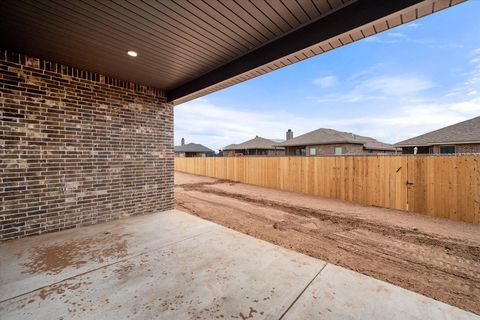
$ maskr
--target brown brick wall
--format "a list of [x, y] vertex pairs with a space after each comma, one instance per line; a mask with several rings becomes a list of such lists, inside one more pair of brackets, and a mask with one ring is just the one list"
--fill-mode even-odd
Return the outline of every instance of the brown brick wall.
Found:
[[460, 145], [456, 145], [456, 153], [480, 153], [480, 144], [462, 144]]
[[[455, 145], [455, 153], [480, 153], [480, 144], [457, 144], [459, 145]], [[440, 153], [440, 147], [439, 145], [435, 145], [434, 147], [433, 145], [433, 153], [438, 154]]]
[[310, 156], [310, 148], [316, 148], [316, 155], [331, 155], [335, 154], [335, 147], [343, 147], [343, 154], [350, 154], [369, 153], [363, 149], [363, 145], [357, 144], [332, 144], [330, 145], [315, 145], [303, 147], [287, 147], [287, 155], [295, 155], [295, 150], [300, 148], [300, 149], [304, 148], [306, 152], [306, 156]]
[[304, 147], [286, 147], [286, 148], [285, 152], [287, 156], [293, 156], [297, 155], [295, 153], [297, 149], [304, 149]]
[[0, 50], [0, 239], [4, 240], [59, 230], [116, 219], [125, 216], [157, 212], [173, 208], [173, 106], [166, 102], [163, 90], [142, 86], [128, 82]]
[[363, 149], [363, 145], [357, 144], [339, 144], [337, 145], [322, 145], [308, 146], [306, 149], [306, 153], [308, 157], [309, 155], [309, 151], [312, 147], [317, 149], [316, 154], [319, 155], [331, 155], [335, 154], [335, 147], [342, 147], [342, 154], [347, 154], [356, 153], [354, 154], [363, 153], [368, 153]]
[[[458, 144], [456, 145], [455, 146], [455, 153], [480, 153], [480, 144]], [[438, 145], [434, 145], [436, 146], [428, 147], [429, 146], [424, 147], [422, 146], [418, 147], [417, 154], [430, 154], [429, 150], [431, 147], [433, 155], [434, 154], [440, 154], [440, 146]], [[405, 147], [403, 148], [402, 149], [402, 153], [405, 154], [413, 154], [414, 152], [414, 147]]]
[[[417, 154], [429, 154], [429, 147], [427, 146], [423, 146], [425, 147], [418, 147], [417, 152]], [[402, 147], [402, 154], [414, 154], [414, 147]]]
[[310, 156], [310, 148], [316, 148], [316, 156], [327, 155], [335, 155], [335, 147], [342, 147], [342, 154], [347, 155], [352, 154], [350, 155], [361, 154], [377, 154], [384, 153], [393, 154], [395, 151], [373, 150], [367, 150], [363, 148], [363, 145], [359, 144], [331, 144], [327, 145], [316, 145], [296, 147], [287, 147], [286, 155], [292, 156], [296, 155], [296, 149], [305, 149], [306, 156]]
[[[257, 150], [258, 156], [285, 156], [285, 150], [281, 149], [277, 150], [263, 149], [259, 149]], [[232, 157], [236, 155], [242, 155], [244, 151], [238, 150], [239, 151], [231, 150], [226, 150], [228, 151], [223, 151], [223, 156], [228, 157]], [[250, 154], [244, 156], [256, 156], [256, 152], [254, 148], [253, 150], [249, 150]]]

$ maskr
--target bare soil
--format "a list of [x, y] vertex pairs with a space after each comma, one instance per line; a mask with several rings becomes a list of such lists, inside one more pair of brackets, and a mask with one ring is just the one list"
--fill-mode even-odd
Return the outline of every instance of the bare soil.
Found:
[[480, 315], [480, 225], [476, 225], [418, 214], [368, 206], [341, 201], [270, 189], [175, 172], [175, 196], [177, 208], [211, 221], [270, 242], [388, 282]]

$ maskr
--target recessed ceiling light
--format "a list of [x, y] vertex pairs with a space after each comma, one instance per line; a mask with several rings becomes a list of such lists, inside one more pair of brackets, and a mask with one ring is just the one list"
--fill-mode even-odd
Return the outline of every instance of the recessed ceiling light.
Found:
[[136, 51], [128, 51], [127, 54], [132, 57], [136, 57], [138, 55]]

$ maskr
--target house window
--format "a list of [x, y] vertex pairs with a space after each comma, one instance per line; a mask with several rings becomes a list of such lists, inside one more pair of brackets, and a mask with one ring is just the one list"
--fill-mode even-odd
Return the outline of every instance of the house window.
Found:
[[310, 148], [309, 149], [309, 155], [312, 156], [316, 156], [316, 148], [312, 148], [314, 147]]
[[306, 150], [304, 149], [296, 149], [295, 151], [295, 155], [300, 156], [305, 156], [305, 154]]
[[335, 147], [335, 155], [339, 155], [343, 154], [343, 152], [342, 147]]
[[455, 146], [440, 146], [440, 154], [454, 154], [455, 152]]

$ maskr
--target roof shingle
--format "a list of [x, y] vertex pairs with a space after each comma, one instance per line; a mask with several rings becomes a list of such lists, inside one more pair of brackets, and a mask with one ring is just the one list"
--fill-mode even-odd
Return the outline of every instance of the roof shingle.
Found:
[[389, 150], [394, 151], [395, 147], [392, 145], [380, 142], [372, 138], [358, 135], [352, 133], [339, 131], [325, 128], [321, 128], [283, 142], [275, 144], [275, 145], [284, 147], [293, 146], [324, 145], [322, 144], [360, 144], [364, 145], [364, 148], [370, 150]]
[[270, 150], [279, 149], [283, 149], [276, 146], [274, 146], [278, 140], [275, 141], [257, 136], [255, 138], [244, 142], [239, 144], [232, 144], [227, 146], [222, 150], [241, 150], [262, 149], [272, 149]]
[[396, 143], [395, 145], [400, 147], [415, 146], [426, 146], [442, 144], [469, 143], [476, 142], [480, 142], [480, 116], [475, 118], [452, 125], [433, 131], [421, 135]]
[[210, 153], [214, 153], [214, 151], [200, 144], [190, 143], [187, 144], [174, 147], [174, 152], [197, 152]]

